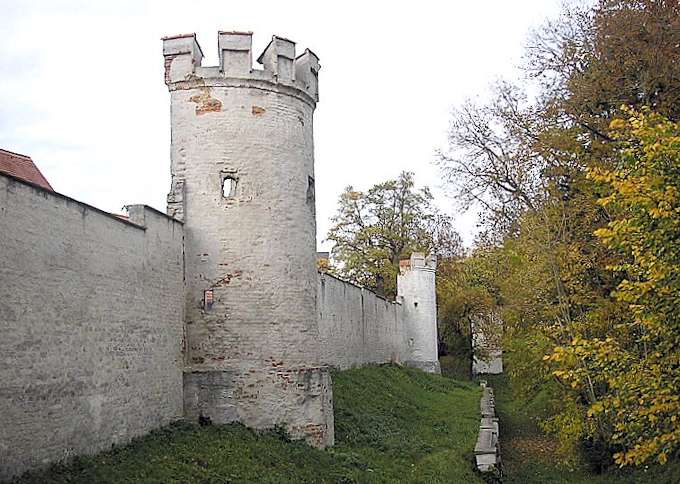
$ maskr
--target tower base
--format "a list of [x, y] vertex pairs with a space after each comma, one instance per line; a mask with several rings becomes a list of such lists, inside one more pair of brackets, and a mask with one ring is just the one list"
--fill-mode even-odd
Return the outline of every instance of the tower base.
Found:
[[428, 373], [441, 374], [441, 369], [440, 364], [438, 360], [430, 361], [417, 361], [412, 360], [408, 361], [403, 362], [406, 366], [419, 369]]
[[331, 376], [328, 367], [290, 368], [276, 368], [271, 369], [219, 370], [190, 370], [184, 372], [184, 413], [187, 420], [222, 424], [238, 422], [255, 429], [268, 429], [282, 426], [292, 440], [304, 439], [313, 447], [323, 448], [334, 444], [334, 430]]

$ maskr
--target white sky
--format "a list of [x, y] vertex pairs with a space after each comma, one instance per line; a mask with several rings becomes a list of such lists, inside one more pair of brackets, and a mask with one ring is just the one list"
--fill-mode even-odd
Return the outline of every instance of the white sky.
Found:
[[196, 31], [205, 55], [203, 65], [217, 65], [217, 30], [253, 30], [254, 56], [258, 55], [275, 33], [297, 42], [298, 53], [309, 46], [321, 58], [320, 95], [315, 121], [318, 240], [323, 241], [342, 189], [349, 184], [362, 191], [405, 170], [415, 171], [417, 183], [431, 186], [441, 209], [452, 214], [465, 241], [470, 244], [475, 232], [475, 214], [464, 214], [442, 193], [437, 169], [432, 165], [435, 149], [445, 145], [450, 110], [469, 96], [483, 96], [489, 84], [500, 76], [515, 77], [528, 30], [559, 11], [559, 0], [340, 1], [116, 0], [0, 0], [0, 147], [31, 156], [57, 191], [108, 211], [119, 212], [124, 204], [145, 203], [165, 212], [165, 197], [169, 187], [169, 96], [163, 81], [162, 36]]

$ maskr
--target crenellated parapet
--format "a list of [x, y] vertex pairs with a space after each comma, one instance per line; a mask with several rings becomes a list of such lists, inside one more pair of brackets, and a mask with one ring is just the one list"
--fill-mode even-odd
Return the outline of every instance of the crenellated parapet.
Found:
[[415, 270], [436, 271], [437, 263], [436, 255], [425, 255], [414, 251], [409, 259], [404, 259], [400, 261], [400, 272], [402, 275], [409, 270]]
[[226, 32], [220, 31], [218, 34], [218, 55], [219, 53], [220, 70], [225, 76], [232, 77], [250, 77], [252, 70], [252, 32], [235, 32], [237, 31]]
[[163, 38], [163, 52], [165, 64], [165, 83], [169, 85], [180, 80], [184, 80], [195, 74], [196, 68], [201, 66], [203, 54], [194, 34], [182, 34]]
[[318, 74], [320, 67], [318, 58], [309, 48], [296, 58], [295, 42], [275, 35], [257, 60], [263, 69], [255, 69], [252, 65], [252, 32], [220, 31], [218, 35], [219, 66], [202, 66], [203, 53], [194, 33], [172, 36], [163, 38], [163, 53], [165, 61], [165, 81], [171, 91], [195, 88], [199, 86], [213, 87], [258, 87], [262, 89], [282, 92], [300, 97], [314, 105], [318, 100]]

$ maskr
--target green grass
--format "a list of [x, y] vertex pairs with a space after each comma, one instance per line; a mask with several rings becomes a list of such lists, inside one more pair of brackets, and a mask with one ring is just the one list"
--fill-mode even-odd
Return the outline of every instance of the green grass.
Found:
[[439, 358], [442, 374], [456, 380], [467, 381], [471, 380], [471, 361], [467, 358], [456, 355], [444, 355]]
[[680, 461], [671, 462], [665, 466], [652, 466], [640, 469], [623, 471], [618, 469], [610, 469], [607, 473], [598, 474], [584, 465], [576, 468], [569, 468], [559, 464], [555, 456], [558, 443], [541, 432], [535, 419], [529, 417], [540, 413], [540, 402], [536, 401], [528, 405], [513, 396], [511, 385], [506, 376], [490, 376], [486, 378], [494, 389], [497, 412], [500, 420], [501, 448], [505, 475], [503, 479], [503, 484], [657, 484], [680, 484]]
[[130, 444], [96, 456], [79, 458], [66, 465], [58, 465], [39, 473], [24, 476], [19, 483], [175, 483], [179, 482], [222, 483], [260, 482], [265, 483], [384, 483], [482, 483], [474, 471], [472, 453], [478, 428], [479, 388], [472, 382], [461, 383], [444, 377], [429, 375], [417, 370], [380, 366], [334, 373], [334, 394], [336, 447], [321, 451], [299, 442], [289, 442], [275, 433], [257, 433], [238, 425], [203, 427], [186, 424], [177, 424], [155, 432]]

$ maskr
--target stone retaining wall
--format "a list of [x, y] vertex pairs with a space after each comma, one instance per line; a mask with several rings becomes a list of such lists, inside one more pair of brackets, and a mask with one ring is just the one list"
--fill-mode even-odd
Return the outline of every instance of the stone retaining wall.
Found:
[[474, 451], [477, 469], [481, 472], [490, 472], [499, 468], [501, 460], [500, 456], [499, 437], [499, 426], [498, 419], [495, 412], [495, 401], [492, 387], [487, 386], [486, 381], [480, 381], [483, 390], [483, 394], [480, 403], [481, 418], [478, 439]]

